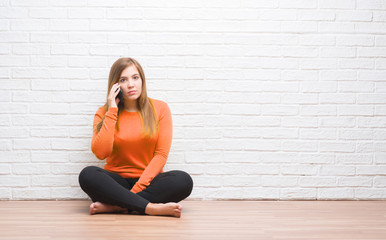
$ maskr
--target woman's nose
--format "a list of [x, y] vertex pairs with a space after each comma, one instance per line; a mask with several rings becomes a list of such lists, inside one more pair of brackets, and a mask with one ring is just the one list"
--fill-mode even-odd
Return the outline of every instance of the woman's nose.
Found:
[[133, 81], [132, 80], [128, 80], [127, 86], [130, 87], [134, 86]]

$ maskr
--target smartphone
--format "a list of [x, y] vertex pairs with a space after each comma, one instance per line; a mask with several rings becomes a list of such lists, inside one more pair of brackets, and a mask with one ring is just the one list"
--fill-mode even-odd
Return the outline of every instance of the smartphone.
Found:
[[116, 98], [119, 98], [120, 100], [119, 104], [120, 103], [123, 104], [124, 100], [124, 98], [122, 90], [120, 88], [120, 90]]

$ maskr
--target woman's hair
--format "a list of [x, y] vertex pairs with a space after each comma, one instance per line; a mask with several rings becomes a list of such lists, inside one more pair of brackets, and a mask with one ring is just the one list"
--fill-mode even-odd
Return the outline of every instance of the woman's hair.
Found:
[[[131, 58], [119, 58], [111, 67], [108, 81], [107, 98], [113, 85], [119, 81], [122, 73], [127, 67], [134, 65], [137, 69], [140, 75], [142, 82], [142, 91], [140, 96], [137, 100], [137, 108], [138, 108], [142, 123], [142, 131], [146, 137], [153, 137], [158, 129], [158, 122], [156, 119], [156, 112], [152, 103], [147, 95], [146, 82], [144, 72], [141, 66], [135, 59]], [[120, 113], [124, 110], [124, 104], [120, 101], [118, 104], [118, 120], [116, 126], [117, 130], [119, 130], [118, 126], [119, 118]], [[99, 132], [103, 124], [105, 118], [104, 116], [100, 123], [97, 124], [96, 127], [97, 132]], [[104, 107], [107, 113], [108, 107], [108, 100], [107, 99]]]

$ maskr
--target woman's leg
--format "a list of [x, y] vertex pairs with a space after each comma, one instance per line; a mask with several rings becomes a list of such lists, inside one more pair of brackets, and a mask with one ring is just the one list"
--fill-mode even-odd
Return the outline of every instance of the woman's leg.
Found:
[[136, 194], [153, 203], [159, 203], [178, 202], [186, 198], [191, 194], [193, 187], [193, 181], [190, 175], [184, 171], [176, 170], [165, 172], [157, 175], [146, 189]]
[[105, 170], [95, 166], [90, 166], [83, 169], [79, 175], [79, 183], [83, 191], [89, 195], [93, 202], [99, 202], [127, 209], [136, 211], [140, 213], [145, 213], [146, 206], [148, 205], [149, 201], [136, 194], [132, 193], [130, 190], [132, 187], [124, 178], [117, 174]]

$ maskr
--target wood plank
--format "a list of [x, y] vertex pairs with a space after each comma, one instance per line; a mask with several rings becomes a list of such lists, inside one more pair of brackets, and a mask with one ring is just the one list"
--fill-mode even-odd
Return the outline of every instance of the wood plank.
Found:
[[0, 201], [0, 239], [14, 240], [19, 239], [94, 239], [228, 239], [351, 239], [386, 239], [386, 201], [190, 201], [181, 201], [183, 209], [181, 218], [125, 214], [104, 214], [88, 215], [88, 208], [91, 201]]

